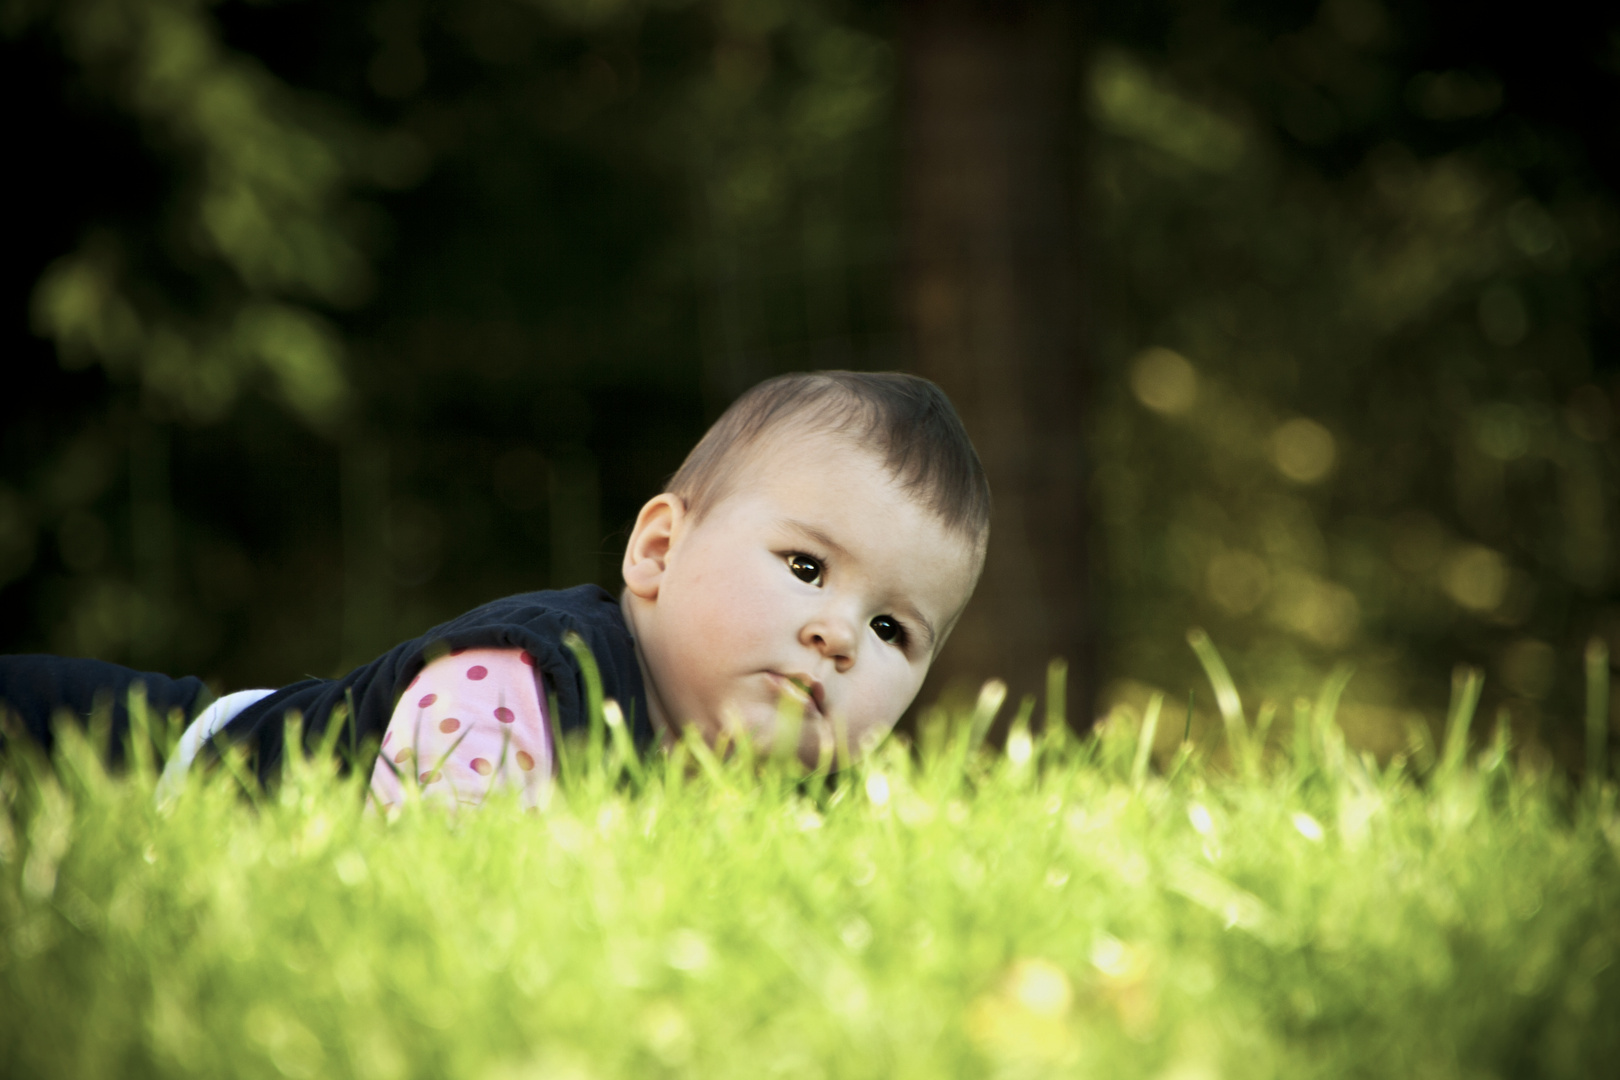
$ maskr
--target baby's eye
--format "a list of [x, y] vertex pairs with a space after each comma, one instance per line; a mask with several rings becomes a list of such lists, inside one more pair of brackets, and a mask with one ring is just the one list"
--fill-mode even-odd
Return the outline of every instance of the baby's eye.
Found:
[[870, 625], [879, 639], [885, 642], [902, 646], [908, 641], [904, 626], [892, 617], [885, 614], [872, 618]]
[[822, 573], [822, 567], [820, 561], [813, 557], [797, 553], [788, 557], [787, 562], [792, 573], [803, 582], [810, 584], [819, 584]]

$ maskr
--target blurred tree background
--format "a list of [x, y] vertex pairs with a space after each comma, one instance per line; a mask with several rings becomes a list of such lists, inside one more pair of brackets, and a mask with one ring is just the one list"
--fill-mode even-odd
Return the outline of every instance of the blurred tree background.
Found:
[[1414, 718], [1441, 708], [1454, 662], [1479, 664], [1522, 745], [1577, 760], [1581, 647], [1595, 633], [1620, 655], [1620, 143], [1620, 15], [1561, 1], [1512, 15], [1452, 2], [1166, 0], [1138, 5], [899, 0], [224, 0], [0, 0], [0, 77], [14, 106], [11, 215], [2, 266], [9, 391], [0, 397], [0, 649], [56, 651], [208, 676], [229, 689], [335, 672], [474, 604], [512, 591], [616, 579], [619, 547], [636, 509], [737, 391], [776, 372], [819, 367], [920, 370], [952, 391], [991, 470], [998, 502], [993, 564], [928, 693], [997, 672], [1034, 691], [1048, 654], [1071, 655], [1094, 704], [1204, 685], [1183, 639], [1189, 624], [1208, 628], [1245, 688], [1286, 703], [1344, 658], [1358, 665], [1346, 720], [1360, 745], [1390, 753]]

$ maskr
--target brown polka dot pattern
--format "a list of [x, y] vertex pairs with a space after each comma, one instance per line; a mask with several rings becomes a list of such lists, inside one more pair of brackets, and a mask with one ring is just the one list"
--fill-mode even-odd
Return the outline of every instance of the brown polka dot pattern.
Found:
[[371, 796], [377, 806], [396, 806], [417, 797], [433, 802], [474, 805], [497, 789], [513, 790], [527, 809], [536, 809], [551, 781], [554, 759], [546, 717], [546, 697], [543, 677], [532, 655], [517, 649], [467, 649], [454, 660], [445, 655], [425, 666], [413, 681], [414, 689], [403, 695], [383, 735], [384, 748], [372, 774]]

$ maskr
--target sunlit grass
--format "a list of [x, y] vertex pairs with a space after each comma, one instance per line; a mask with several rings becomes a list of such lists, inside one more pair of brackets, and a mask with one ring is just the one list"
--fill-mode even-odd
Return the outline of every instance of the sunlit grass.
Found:
[[1120, 718], [1086, 741], [1016, 727], [1003, 756], [976, 746], [1001, 698], [992, 686], [972, 715], [928, 717], [917, 753], [895, 742], [830, 784], [771, 763], [657, 758], [639, 776], [623, 766], [611, 718], [568, 756], [570, 777], [538, 814], [503, 800], [466, 814], [410, 803], [389, 819], [361, 811], [361, 771], [339, 778], [330, 759], [295, 760], [276, 789], [244, 797], [243, 771], [219, 767], [157, 806], [153, 754], [110, 776], [88, 738], [67, 733], [53, 767], [18, 752], [0, 768], [0, 1073], [5, 1076], [950, 1076], [1067, 1074], [1100, 1077], [1601, 1076], [1620, 1066], [1620, 827], [1612, 788], [1520, 771], [1502, 739], [1465, 741], [1477, 688], [1462, 678], [1445, 744], [1384, 765], [1347, 752], [1332, 719], [1341, 680], [1291, 715], [1283, 753], [1262, 754], [1253, 721], [1218, 691], [1234, 751], [1217, 767], [1190, 746], [1154, 769], [1151, 727]]

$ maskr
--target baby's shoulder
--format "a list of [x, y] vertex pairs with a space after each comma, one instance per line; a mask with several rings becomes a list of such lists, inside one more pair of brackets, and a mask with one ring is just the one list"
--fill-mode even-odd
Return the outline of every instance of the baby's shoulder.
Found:
[[441, 625], [400, 648], [405, 652], [428, 661], [446, 652], [475, 648], [516, 648], [528, 651], [547, 671], [556, 674], [576, 669], [571, 634], [583, 641], [600, 666], [618, 666], [633, 663], [633, 641], [617, 599], [596, 585], [586, 585], [564, 590], [548, 590], [516, 594], [486, 602]]
[[544, 590], [514, 594], [485, 602], [445, 624], [441, 629], [448, 631], [464, 627], [494, 623], [535, 624], [582, 622], [591, 624], [605, 622], [618, 626], [624, 625], [623, 615], [616, 598], [598, 586], [588, 584], [564, 590]]

